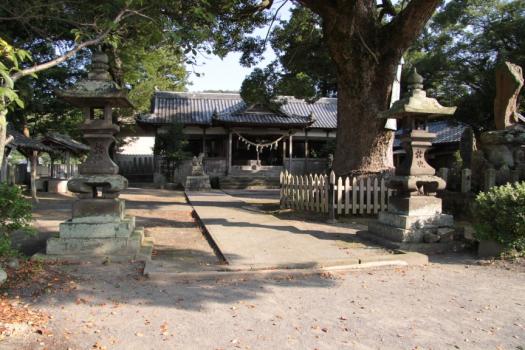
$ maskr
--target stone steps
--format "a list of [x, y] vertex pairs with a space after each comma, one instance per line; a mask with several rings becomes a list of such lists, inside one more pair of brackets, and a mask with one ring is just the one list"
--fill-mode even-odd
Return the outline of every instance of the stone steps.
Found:
[[278, 177], [254, 176], [230, 176], [219, 178], [219, 185], [221, 189], [276, 189], [280, 188], [280, 182]]

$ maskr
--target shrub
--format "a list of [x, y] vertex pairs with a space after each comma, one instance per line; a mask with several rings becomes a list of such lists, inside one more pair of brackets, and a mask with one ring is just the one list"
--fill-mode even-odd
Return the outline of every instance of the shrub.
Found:
[[0, 183], [0, 256], [12, 255], [11, 247], [9, 236], [12, 231], [22, 229], [29, 231], [30, 224], [32, 217], [32, 207], [31, 202], [23, 197], [22, 192], [19, 187], [8, 185], [5, 183]]
[[515, 250], [519, 253], [525, 253], [525, 182], [510, 184], [491, 188], [489, 191], [479, 193], [475, 201], [473, 209], [474, 225], [476, 232], [476, 238], [479, 240], [492, 240], [499, 243], [508, 251]]

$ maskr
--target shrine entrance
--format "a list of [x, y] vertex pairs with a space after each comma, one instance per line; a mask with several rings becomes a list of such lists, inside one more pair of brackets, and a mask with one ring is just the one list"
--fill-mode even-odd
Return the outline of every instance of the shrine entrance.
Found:
[[287, 135], [271, 134], [273, 135], [259, 135], [253, 134], [245, 135], [238, 133], [232, 133], [232, 166], [247, 166], [258, 164], [261, 166], [283, 166], [283, 153], [286, 147], [285, 145]]

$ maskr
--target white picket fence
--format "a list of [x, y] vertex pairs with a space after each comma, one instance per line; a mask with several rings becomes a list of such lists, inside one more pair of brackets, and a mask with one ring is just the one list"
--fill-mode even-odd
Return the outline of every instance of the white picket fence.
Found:
[[356, 178], [344, 177], [336, 177], [333, 171], [330, 176], [322, 174], [294, 175], [286, 171], [280, 173], [280, 181], [281, 185], [280, 200], [281, 208], [328, 213], [331, 207], [338, 215], [359, 214], [376, 214], [380, 211], [386, 211], [389, 197], [393, 194], [393, 190], [386, 188], [385, 178], [374, 176]]

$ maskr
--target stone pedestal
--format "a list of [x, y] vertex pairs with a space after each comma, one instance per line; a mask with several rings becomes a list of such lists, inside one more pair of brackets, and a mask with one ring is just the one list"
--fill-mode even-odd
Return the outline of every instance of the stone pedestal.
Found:
[[125, 216], [125, 207], [124, 200], [118, 199], [86, 199], [75, 202], [73, 206], [73, 218], [60, 224], [60, 234], [58, 238], [52, 238], [48, 240], [46, 254], [51, 255], [57, 255], [75, 258], [105, 256], [109, 256], [114, 260], [137, 259], [149, 259], [152, 246], [144, 237], [143, 229], [135, 227], [135, 218], [131, 216]]
[[186, 177], [185, 190], [188, 191], [202, 191], [211, 190], [211, 188], [210, 179], [208, 175], [192, 175]]
[[[103, 176], [107, 180], [112, 180], [113, 186], [106, 182], [101, 181], [102, 176], [82, 176], [72, 179], [68, 185], [70, 190], [79, 193], [79, 199], [73, 203], [72, 212], [72, 219], [60, 224], [60, 237], [48, 239], [46, 253], [72, 259], [87, 257], [95, 257], [110, 256], [112, 260], [141, 259], [150, 259], [153, 244], [145, 238], [143, 228], [136, 228], [134, 216], [125, 216], [125, 200], [117, 198], [111, 198], [116, 190], [120, 191], [127, 186], [127, 180], [119, 175]], [[92, 184], [98, 184], [102, 190], [102, 197], [90, 196], [94, 191], [98, 192], [97, 187], [91, 187], [85, 183]], [[114, 183], [119, 183], [123, 186], [114, 187]], [[84, 187], [85, 192], [79, 191], [79, 187]], [[88, 188], [91, 193], [86, 193]]]
[[442, 214], [442, 203], [440, 198], [428, 196], [414, 196], [405, 198], [395, 197], [391, 198], [387, 212], [380, 212], [377, 221], [369, 223], [369, 231], [391, 241], [399, 242], [423, 243], [421, 242], [432, 243], [449, 239], [448, 235], [453, 235], [454, 227], [454, 221], [452, 215]]

